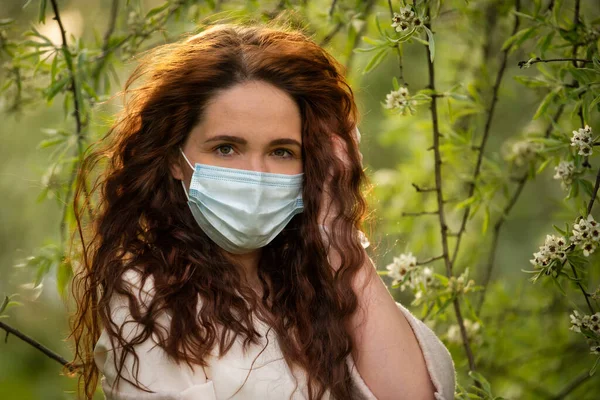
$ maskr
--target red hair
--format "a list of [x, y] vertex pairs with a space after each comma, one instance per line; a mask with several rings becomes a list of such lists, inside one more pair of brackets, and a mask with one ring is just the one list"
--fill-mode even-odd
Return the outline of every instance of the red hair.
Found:
[[[251, 316], [263, 307], [276, 319], [266, 321], [276, 332], [286, 363], [299, 365], [307, 372], [309, 399], [321, 399], [328, 388], [334, 399], [350, 399], [358, 397], [345, 361], [354, 346], [345, 326], [357, 307], [357, 298], [350, 285], [366, 258], [356, 234], [366, 214], [366, 203], [361, 193], [365, 178], [353, 136], [358, 114], [352, 90], [344, 78], [344, 67], [304, 33], [296, 29], [255, 25], [220, 24], [178, 42], [158, 47], [145, 54], [126, 84], [123, 94], [130, 95], [118, 119], [101, 142], [103, 146], [88, 153], [80, 171], [74, 200], [81, 250], [81, 266], [72, 285], [78, 308], [70, 323], [75, 343], [75, 360], [83, 362], [83, 394], [90, 400], [98, 382], [98, 371], [93, 362], [93, 348], [103, 327], [122, 348], [119, 375], [128, 352], [134, 355], [131, 343], [140, 343], [155, 334], [165, 352], [176, 360], [205, 366], [204, 357], [218, 341], [222, 352], [227, 352], [239, 334], [244, 338], [244, 346], [258, 343]], [[265, 294], [261, 300], [243, 281], [237, 267], [223, 257], [220, 249], [199, 229], [187, 205], [180, 183], [170, 173], [170, 164], [178, 162], [178, 149], [202, 116], [207, 102], [218, 92], [248, 80], [265, 80], [291, 95], [301, 110], [304, 177], [303, 198], [305, 207], [263, 251], [257, 272]], [[335, 209], [339, 211], [333, 226], [341, 234], [331, 237], [331, 244], [342, 256], [340, 269], [333, 273], [318, 224], [324, 182], [330, 167], [333, 172], [331, 191]], [[126, 343], [111, 323], [109, 300], [113, 293], [126, 294], [133, 306], [132, 316], [145, 327], [139, 336]], [[132, 267], [142, 271], [145, 278], [151, 275], [157, 292], [144, 314], [121, 278], [123, 272]], [[100, 160], [106, 161], [92, 192], [100, 199], [87, 229], [83, 220], [87, 197], [86, 184]], [[342, 139], [349, 150], [350, 169], [335, 157], [331, 139], [334, 135]], [[158, 314], [164, 311], [173, 314], [168, 335], [155, 323]], [[216, 337], [216, 323], [225, 327], [222, 337]], [[147, 77], [136, 89], [131, 86], [143, 76]], [[200, 316], [197, 311], [198, 298], [203, 304]]]

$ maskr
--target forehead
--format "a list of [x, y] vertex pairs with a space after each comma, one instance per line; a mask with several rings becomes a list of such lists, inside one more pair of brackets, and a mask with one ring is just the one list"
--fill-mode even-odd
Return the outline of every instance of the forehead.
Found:
[[268, 141], [279, 138], [292, 138], [300, 142], [302, 125], [300, 110], [293, 98], [287, 93], [273, 85], [262, 81], [247, 81], [223, 90], [211, 98], [204, 111], [202, 120], [192, 132], [196, 140], [204, 140], [217, 135], [233, 135], [243, 137], [249, 142]]

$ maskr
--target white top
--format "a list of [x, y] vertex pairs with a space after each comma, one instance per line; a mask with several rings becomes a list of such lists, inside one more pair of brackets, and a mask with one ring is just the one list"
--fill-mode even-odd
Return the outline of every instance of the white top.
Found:
[[[113, 364], [115, 355], [105, 328], [94, 348], [94, 360], [102, 375], [101, 384], [107, 400], [249, 400], [262, 399], [266, 400], [307, 399], [306, 377], [302, 371], [296, 370], [293, 375], [283, 358], [272, 328], [268, 333], [269, 343], [265, 350], [258, 356], [266, 344], [264, 337], [269, 327], [264, 322], [254, 317], [255, 328], [263, 335], [260, 345], [250, 344], [246, 353], [242, 351], [242, 338], [238, 336], [230, 350], [221, 358], [217, 358], [218, 350], [214, 348], [208, 360], [208, 367], [195, 366], [192, 370], [186, 363], [177, 364], [158, 346], [154, 335], [143, 343], [133, 346], [139, 358], [138, 375], [140, 385], [156, 393], [143, 392], [121, 378], [115, 391], [111, 391], [111, 387], [116, 378], [116, 370]], [[449, 351], [431, 329], [399, 303], [396, 303], [407, 319], [414, 331], [423, 352], [429, 374], [436, 390], [435, 400], [454, 400], [455, 386], [455, 367]], [[138, 333], [142, 326], [131, 319], [126, 296], [115, 293], [111, 301], [112, 318], [119, 327], [128, 322], [123, 328], [123, 337], [128, 340]], [[123, 275], [124, 281], [137, 289], [131, 292], [138, 297], [142, 312], [153, 293], [153, 278], [149, 276], [141, 289], [141, 273], [130, 268]], [[365, 383], [355, 367], [350, 353], [347, 362], [353, 378], [367, 400], [377, 400]], [[133, 356], [128, 354], [121, 374], [135, 383], [132, 372]], [[163, 312], [157, 322], [168, 328], [170, 316]], [[296, 390], [294, 375], [298, 378], [298, 386]], [[247, 378], [251, 365], [253, 371]], [[329, 390], [324, 397], [329, 399]]]

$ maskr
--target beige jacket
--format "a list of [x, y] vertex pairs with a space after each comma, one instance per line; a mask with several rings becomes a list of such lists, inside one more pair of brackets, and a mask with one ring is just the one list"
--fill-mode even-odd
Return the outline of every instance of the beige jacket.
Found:
[[[284, 360], [273, 333], [261, 320], [254, 318], [255, 326], [264, 338], [268, 330], [268, 344], [263, 352], [264, 342], [260, 345], [251, 345], [245, 355], [242, 349], [242, 339], [238, 337], [229, 352], [219, 359], [216, 349], [208, 360], [208, 367], [180, 365], [169, 358], [153, 337], [133, 348], [139, 357], [138, 374], [139, 382], [156, 393], [143, 392], [121, 378], [114, 391], [111, 387], [116, 377], [116, 370], [114, 365], [115, 351], [110, 342], [107, 332], [103, 330], [94, 350], [94, 360], [102, 375], [101, 384], [107, 400], [265, 400], [308, 399], [305, 377], [301, 371], [291, 371]], [[430, 328], [414, 316], [401, 304], [397, 303], [413, 329], [421, 346], [429, 373], [436, 390], [435, 400], [453, 400], [455, 391], [455, 368], [450, 353]], [[131, 319], [125, 295], [116, 295], [111, 300], [111, 312], [114, 321], [120, 326], [127, 322], [122, 328], [125, 339], [133, 338], [141, 327]], [[125, 282], [132, 285], [142, 307], [149, 301], [153, 291], [153, 282], [150, 276], [142, 289], [140, 283], [141, 274], [134, 270], [128, 270], [123, 275]], [[354, 367], [354, 362], [351, 353], [346, 360], [353, 377], [365, 400], [377, 400]], [[133, 357], [128, 355], [121, 374], [135, 383], [132, 372]], [[163, 313], [158, 322], [167, 327], [170, 317]], [[295, 378], [299, 378], [297, 390]], [[252, 372], [247, 376], [252, 365]]]

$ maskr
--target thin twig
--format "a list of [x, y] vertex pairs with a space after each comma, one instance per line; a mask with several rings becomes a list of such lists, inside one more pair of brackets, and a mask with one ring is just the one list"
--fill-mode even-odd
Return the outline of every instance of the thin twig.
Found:
[[344, 24], [340, 21], [334, 27], [324, 38], [319, 44], [322, 48], [328, 45], [331, 41], [337, 34], [340, 31]]
[[[472, 179], [469, 184], [468, 198], [472, 197], [475, 190], [477, 179], [479, 176], [483, 159], [485, 146], [491, 131], [491, 125], [495, 109], [498, 99], [498, 93], [501, 82], [503, 78], [507, 63], [508, 55], [511, 45], [503, 51], [501, 64], [496, 76], [495, 82], [492, 91], [493, 95], [492, 100], [485, 124], [482, 140], [478, 150], [478, 155]], [[471, 205], [467, 205], [463, 214], [462, 222], [457, 235], [451, 265], [454, 265], [457, 258], [462, 235], [464, 233], [471, 209]], [[515, 15], [515, 20], [511, 36], [518, 32], [520, 21], [518, 15]], [[516, 12], [520, 10], [520, 0], [516, 0], [515, 7]]]
[[600, 186], [600, 167], [597, 172], [595, 184], [590, 202], [588, 205], [587, 211], [587, 215], [590, 215]]
[[[524, 176], [518, 179], [518, 183], [516, 189], [495, 225], [494, 228], [491, 248], [487, 263], [481, 283], [483, 287], [480, 293], [478, 303], [475, 308], [477, 316], [479, 314], [484, 302], [487, 289], [495, 264], [496, 251], [497, 249], [500, 232], [506, 220], [512, 209], [520, 197], [525, 186], [528, 181], [528, 174], [525, 174]], [[552, 121], [558, 121], [564, 110], [564, 104], [561, 104], [552, 119]], [[552, 122], [546, 129], [544, 137], [549, 138], [553, 128]]]
[[[409, 87], [408, 83], [404, 80], [403, 72], [403, 68], [402, 55], [400, 48], [401, 43], [396, 43], [394, 47], [397, 54], [398, 59], [399, 73], [399, 81], [402, 82], [403, 86]], [[390, 12], [390, 18], [392, 19], [394, 18], [394, 14], [393, 7], [391, 1], [392, 0], [388, 0], [388, 4]]]
[[551, 62], [566, 61], [581, 62], [585, 64], [588, 63], [593, 63], [593, 61], [584, 59], [567, 58], [545, 59], [541, 59], [538, 57], [533, 60], [527, 61], [520, 61], [519, 60], [518, 65], [521, 69], [525, 64], [531, 65], [542, 62], [545, 63]]
[[[505, 221], [508, 214], [519, 197], [527, 180], [527, 175], [520, 180], [515, 192], [504, 211], [500, 219], [495, 225], [492, 247], [482, 284], [483, 288], [480, 294], [479, 302], [475, 309], [478, 315], [484, 303], [487, 288], [494, 266], [495, 257], [500, 229]], [[600, 184], [600, 168], [597, 175], [592, 199], [588, 205], [587, 215], [589, 215], [597, 195]], [[589, 309], [593, 315], [595, 310], [590, 303], [588, 294], [579, 281], [577, 283], [585, 297]], [[561, 104], [552, 121], [558, 121], [564, 109], [564, 104]], [[579, 0], [578, 0], [575, 7], [575, 12], [574, 21], [579, 20]], [[552, 123], [547, 129], [545, 133], [545, 138], [548, 138], [552, 130]], [[581, 108], [579, 108], [579, 115], [582, 127], [584, 124]], [[577, 44], [573, 45], [573, 56], [575, 60]], [[574, 87], [578, 87], [578, 83], [575, 79], [570, 86]], [[551, 10], [554, 5], [552, 0], [547, 9]], [[575, 269], [572, 266], [575, 278], [578, 279]], [[573, 61], [575, 67], [577, 67], [576, 61]]]
[[[80, 110], [80, 102], [79, 91], [77, 86], [75, 68], [73, 64], [66, 36], [66, 32], [63, 25], [56, 0], [51, 0], [54, 15], [53, 19], [57, 21], [61, 34], [62, 43], [61, 47], [67, 66], [70, 76], [71, 84], [69, 88], [73, 95], [74, 110], [73, 114], [76, 122], [77, 156], [81, 156], [83, 152], [83, 125]], [[64, 202], [60, 226], [61, 238], [63, 242], [67, 234], [67, 224], [66, 219], [74, 182], [78, 168], [79, 160], [73, 165], [67, 186], [67, 191]], [[91, 219], [92, 214], [92, 210], [88, 202], [88, 213]], [[84, 184], [85, 197], [88, 198], [90, 197]]]
[[72, 371], [71, 363], [58, 354], [49, 349], [40, 343], [7, 324], [0, 321], [0, 328], [6, 331], [5, 343], [7, 343], [9, 335], [12, 334], [22, 340], [29, 344], [33, 347], [39, 350], [47, 356], [52, 359], [58, 362], [65, 367], [69, 368]]
[[443, 253], [442, 255], [434, 257], [433, 257], [420, 261], [417, 262], [416, 265], [425, 265], [437, 260], [445, 258], [444, 257]]
[[117, 16], [118, 14], [119, 0], [113, 0], [111, 8], [108, 27], [104, 35], [103, 39], [103, 43], [101, 49], [101, 57], [99, 58], [92, 74], [94, 81], [96, 92], [98, 89], [99, 81], [99, 77], [100, 73], [106, 62], [107, 58], [110, 53], [109, 51], [110, 40], [115, 29]]
[[[585, 289], [580, 281], [575, 268], [572, 263], [569, 262], [570, 265], [574, 275], [574, 278], [578, 281], [576, 282], [583, 294], [591, 314], [595, 314], [595, 311], [589, 299], [590, 295]], [[564, 261], [563, 264], [564, 266]]]
[[415, 184], [416, 183], [411, 183], [411, 185], [415, 188], [417, 192], [432, 192], [437, 190], [434, 188], [422, 188]]
[[330, 18], [333, 14], [335, 9], [336, 3], [337, 5], [337, 0], [333, 0], [332, 2], [328, 13], [328, 14]]
[[[580, 24], [580, 0], [576, 0], [575, 4], [573, 20], [573, 26], [576, 26]], [[577, 55], [579, 44], [575, 43], [572, 49], [572, 63], [575, 68], [579, 68], [577, 61]], [[583, 105], [581, 105], [578, 110], [578, 114], [580, 121], [580, 126], [583, 127], [585, 123], [583, 116]], [[584, 160], [582, 164], [585, 167], [592, 168], [588, 160], [590, 156], [585, 156]], [[576, 79], [573, 83], [575, 88], [579, 87], [579, 83]], [[580, 101], [584, 93], [580, 92], [579, 91], [578, 96]]]
[[579, 375], [571, 382], [558, 394], [554, 398], [554, 400], [561, 400], [565, 398], [582, 384], [586, 382], [590, 378], [589, 371], [584, 371]]
[[404, 212], [403, 211], [402, 216], [413, 216], [430, 215], [436, 215], [439, 213], [436, 211], [424, 211], [422, 212]]
[[355, 55], [354, 49], [357, 47], [364, 33], [367, 28], [368, 24], [367, 22], [370, 15], [375, 4], [375, 0], [368, 0], [363, 11], [364, 15], [363, 16], [364, 22], [359, 30], [356, 34], [352, 46], [345, 64], [346, 74], [351, 70]]
[[[438, 209], [443, 256], [446, 268], [446, 273], [448, 277], [452, 277], [452, 265], [449, 254], [447, 233], [448, 227], [445, 220], [443, 194], [442, 179], [442, 172], [441, 167], [442, 163], [440, 149], [440, 135], [438, 114], [437, 107], [437, 98], [433, 97], [430, 104], [433, 132], [433, 141], [435, 164], [435, 184]], [[463, 343], [469, 364], [469, 368], [472, 372], [476, 370], [475, 359], [469, 341], [463, 319], [458, 298], [454, 297], [453, 304]], [[429, 83], [428, 88], [435, 92], [435, 71], [430, 54], [431, 50], [428, 46], [426, 54], [428, 69]], [[431, 24], [431, 9], [429, 5], [427, 8], [427, 23], [424, 25], [433, 32]], [[480, 383], [476, 380], [475, 385], [479, 387]]]

